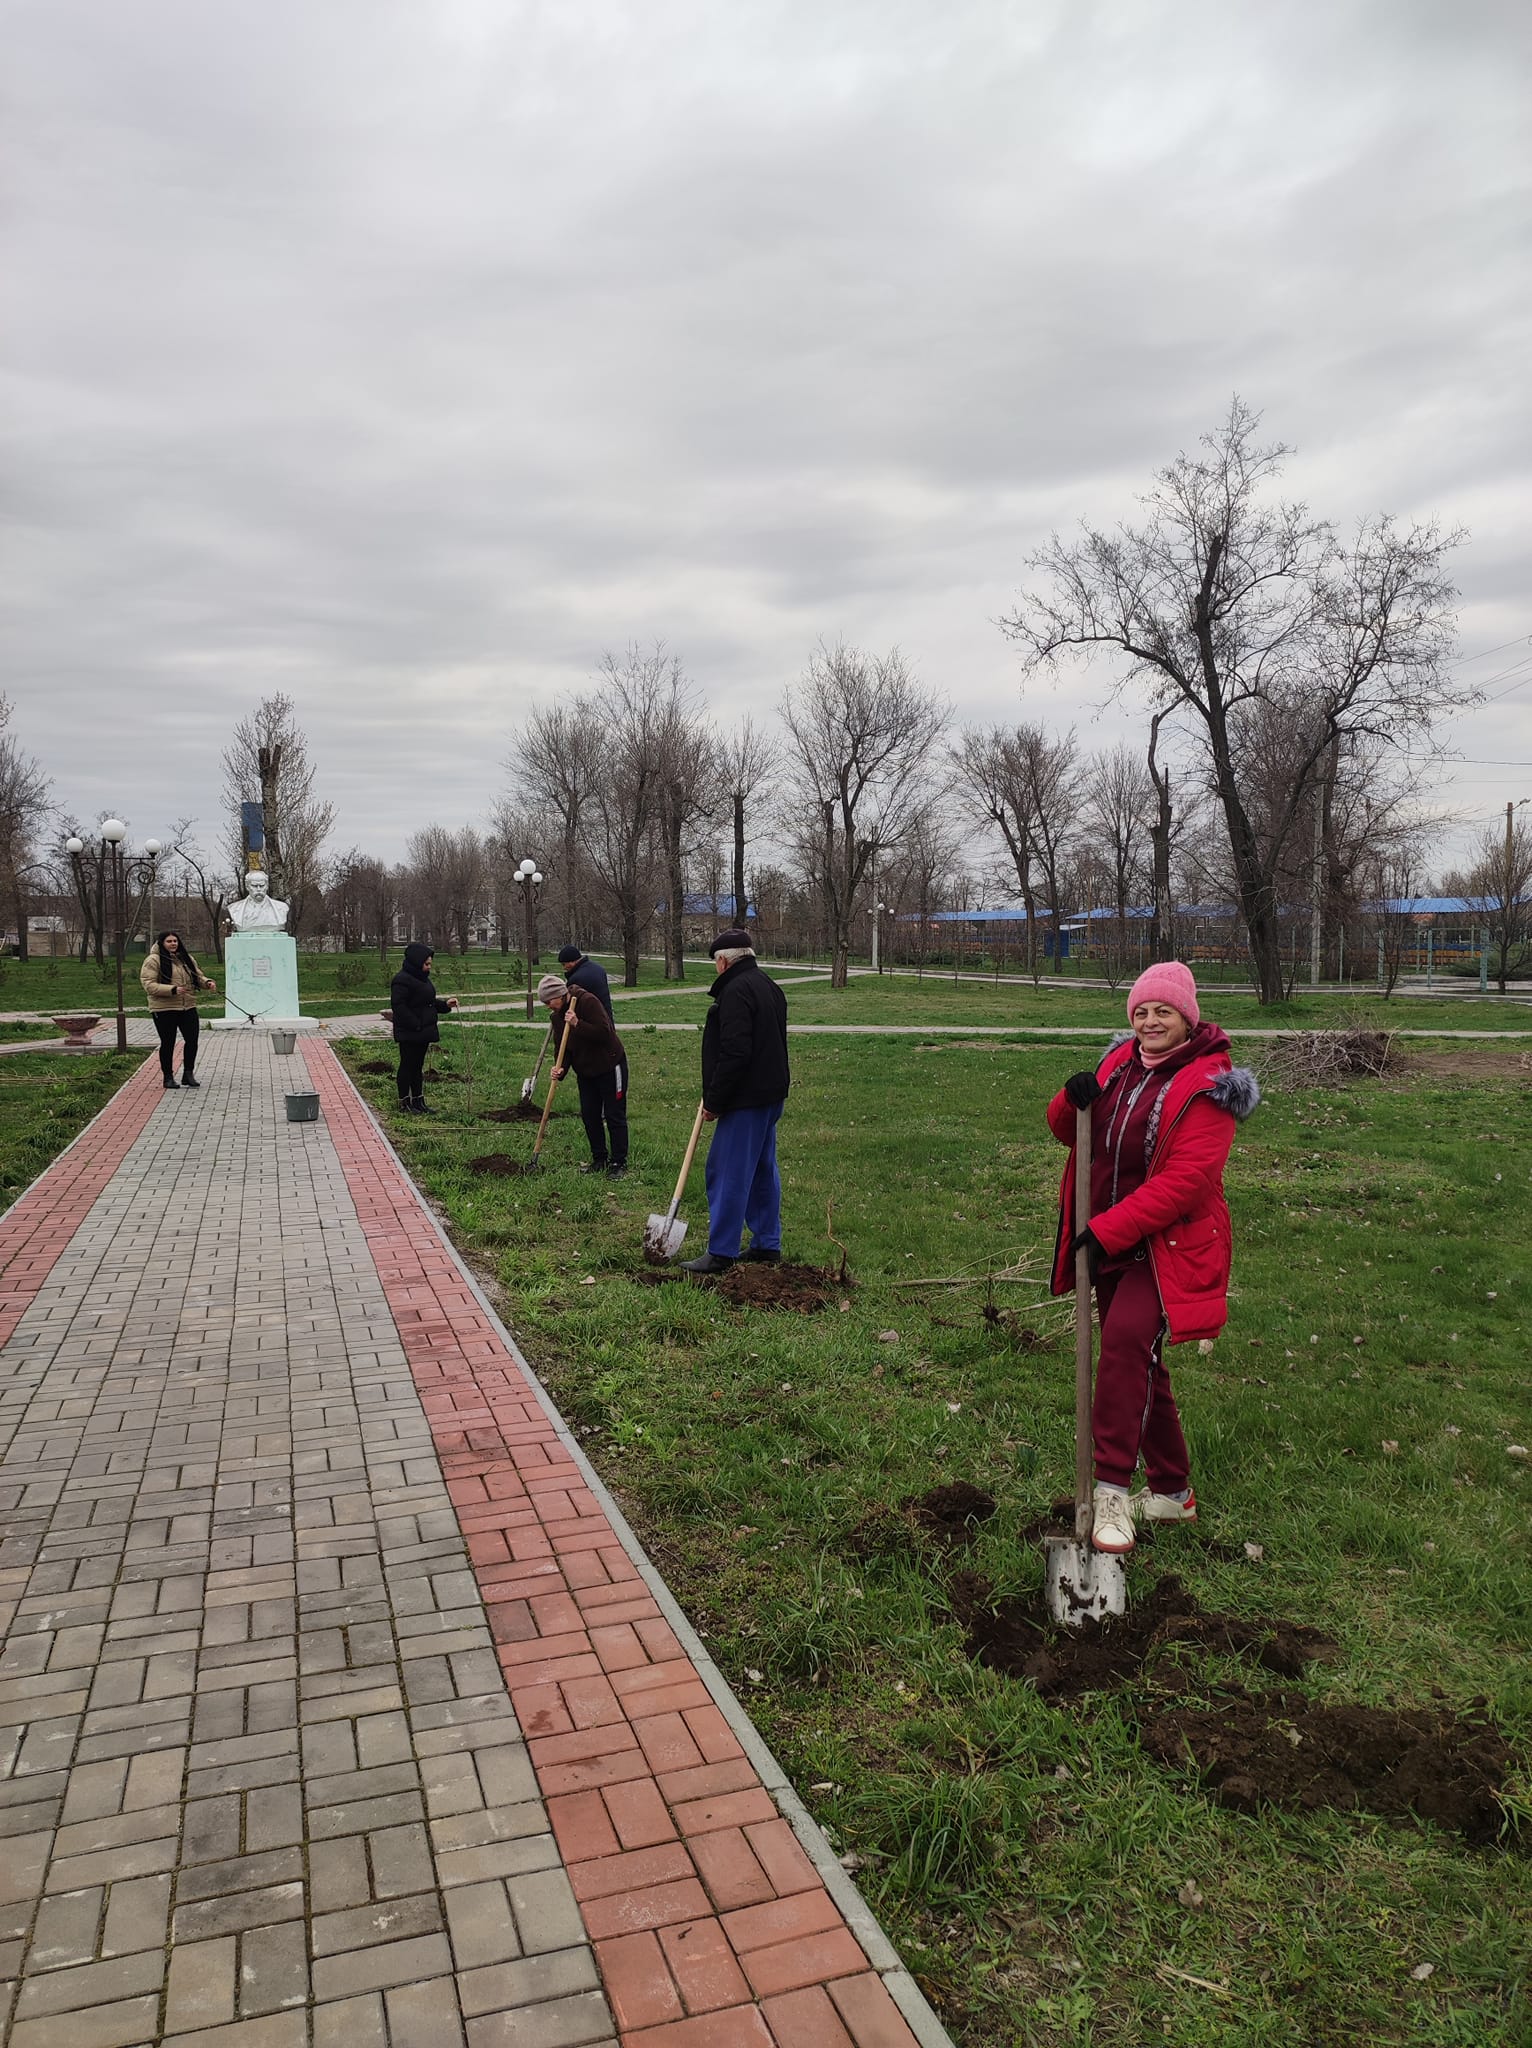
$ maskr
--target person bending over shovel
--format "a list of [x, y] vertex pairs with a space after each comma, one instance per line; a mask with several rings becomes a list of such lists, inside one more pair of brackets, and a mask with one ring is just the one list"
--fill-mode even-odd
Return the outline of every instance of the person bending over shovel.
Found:
[[[1127, 999], [1131, 1032], [1116, 1037], [1097, 1071], [1072, 1075], [1046, 1111], [1052, 1133], [1071, 1150], [1061, 1189], [1061, 1216], [1052, 1283], [1054, 1295], [1072, 1292], [1081, 1240], [1088, 1254], [1100, 1321], [1100, 1351], [1092, 1414], [1095, 1483], [1092, 1542], [1098, 1551], [1120, 1555], [1133, 1550], [1135, 1515], [1154, 1522], [1189, 1522], [1198, 1518], [1188, 1452], [1163, 1355], [1164, 1344], [1214, 1338], [1226, 1323], [1232, 1227], [1221, 1180], [1236, 1126], [1261, 1099], [1254, 1074], [1232, 1066], [1226, 1033], [1201, 1017], [1193, 975], [1183, 963], [1171, 962], [1154, 965], [1138, 978]], [[1091, 1108], [1091, 1221], [1083, 1234], [1073, 1234], [1076, 1113]], [[1148, 1486], [1130, 1498], [1129, 1488], [1142, 1456]]]
[[781, 1187], [776, 1158], [776, 1129], [790, 1088], [786, 995], [759, 967], [748, 931], [733, 927], [718, 934], [710, 947], [716, 974], [701, 1047], [704, 1121], [715, 1122], [706, 1165], [709, 1235], [707, 1252], [682, 1264], [682, 1270], [701, 1276], [725, 1271], [741, 1257], [742, 1230], [748, 1226], [752, 1242], [742, 1255], [747, 1262], [780, 1263]]
[[[627, 1114], [628, 1065], [623, 1045], [599, 996], [549, 973], [538, 982], [538, 997], [550, 1010], [555, 1038], [561, 1041], [566, 1021], [571, 1024], [566, 1059], [577, 1079], [582, 1120], [591, 1149], [591, 1161], [579, 1171], [619, 1178], [627, 1173], [629, 1141]], [[565, 1068], [555, 1067], [553, 1080], [562, 1080]]]

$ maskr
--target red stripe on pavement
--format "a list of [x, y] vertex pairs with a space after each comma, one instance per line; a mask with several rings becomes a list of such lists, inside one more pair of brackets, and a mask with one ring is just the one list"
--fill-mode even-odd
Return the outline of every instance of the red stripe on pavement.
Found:
[[7, 1341], [89, 1211], [148, 1122], [162, 1091], [157, 1063], [152, 1057], [116, 1092], [100, 1113], [0, 1219], [0, 1346]]
[[310, 1036], [301, 1045], [434, 1437], [520, 1725], [626, 2048], [803, 2048], [812, 2041], [866, 2048], [916, 2048], [912, 2033], [664, 1617], [525, 1374], [439, 1236], [329, 1046]]

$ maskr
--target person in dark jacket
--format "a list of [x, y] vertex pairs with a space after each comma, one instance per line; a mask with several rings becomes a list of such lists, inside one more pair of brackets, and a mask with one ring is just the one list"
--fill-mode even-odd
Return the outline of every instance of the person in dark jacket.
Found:
[[203, 975], [177, 932], [169, 930], [162, 932], [147, 953], [141, 969], [140, 978], [160, 1040], [160, 1060], [164, 1088], [175, 1089], [178, 1085], [172, 1071], [174, 1043], [178, 1029], [183, 1037], [184, 1049], [181, 1087], [200, 1088], [194, 1074], [199, 1038], [199, 1016], [195, 1002], [198, 991], [213, 992], [217, 984]]
[[[550, 1010], [557, 1043], [562, 1044], [566, 1022], [571, 1030], [564, 1060], [577, 1078], [582, 1119], [591, 1149], [591, 1162], [579, 1170], [619, 1178], [627, 1173], [628, 1148], [627, 1097], [629, 1074], [625, 1051], [611, 1020], [594, 993], [547, 974], [538, 984], [538, 997]], [[554, 1080], [563, 1079], [565, 1066], [554, 1068]]]
[[604, 968], [581, 952], [578, 947], [571, 944], [561, 948], [557, 956], [559, 965], [568, 983], [572, 986], [585, 989], [598, 999], [606, 1011], [609, 1021], [614, 1021], [609, 979]]
[[401, 1109], [413, 1113], [428, 1113], [423, 1094], [423, 1073], [428, 1047], [440, 1039], [438, 1017], [458, 1008], [458, 997], [439, 998], [431, 980], [433, 949], [419, 941], [406, 945], [402, 966], [392, 979], [390, 997], [394, 1035], [399, 1051], [397, 1085]]
[[[701, 1275], [724, 1271], [738, 1259], [774, 1264], [780, 1262], [781, 1188], [776, 1155], [776, 1131], [790, 1087], [786, 998], [780, 988], [759, 966], [747, 931], [733, 927], [716, 936], [711, 947], [716, 976], [702, 1041], [703, 1119], [715, 1123], [706, 1166], [709, 1229], [708, 1250], [700, 1257], [683, 1262], [684, 1270]], [[751, 1242], [741, 1255], [742, 1231], [748, 1226]]]

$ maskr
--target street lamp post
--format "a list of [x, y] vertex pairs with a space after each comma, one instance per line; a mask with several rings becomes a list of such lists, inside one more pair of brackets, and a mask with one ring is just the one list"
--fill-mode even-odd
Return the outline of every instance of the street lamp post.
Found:
[[872, 967], [875, 974], [881, 974], [880, 955], [880, 917], [887, 912], [888, 906], [883, 901], [874, 901], [872, 921]]
[[516, 871], [514, 880], [522, 896], [524, 915], [527, 983], [526, 994], [526, 1016], [529, 1023], [534, 1017], [533, 964], [536, 951], [536, 908], [543, 877], [532, 858], [523, 858]]
[[[145, 840], [143, 855], [134, 856], [123, 851], [128, 829], [122, 820], [110, 816], [101, 823], [101, 836], [108, 864], [114, 926], [114, 954], [117, 1004], [117, 1051], [126, 1052], [128, 1048], [124, 988], [124, 959], [127, 921], [126, 889], [130, 878], [143, 889], [139, 902], [152, 895], [157, 857], [161, 849], [158, 840]], [[71, 836], [65, 847], [77, 867], [84, 850], [84, 840]]]

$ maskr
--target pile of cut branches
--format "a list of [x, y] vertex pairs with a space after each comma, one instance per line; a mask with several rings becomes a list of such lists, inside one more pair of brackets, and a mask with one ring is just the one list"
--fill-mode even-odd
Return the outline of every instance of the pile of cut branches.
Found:
[[1273, 1040], [1262, 1062], [1264, 1080], [1292, 1088], [1338, 1086], [1357, 1077], [1379, 1077], [1398, 1068], [1399, 1060], [1393, 1032], [1359, 1027], [1329, 1031], [1290, 1034]]

